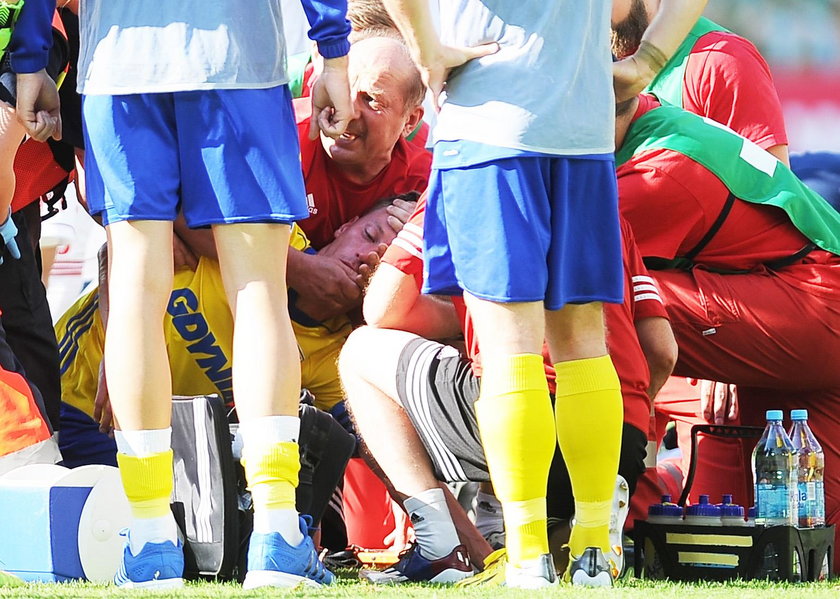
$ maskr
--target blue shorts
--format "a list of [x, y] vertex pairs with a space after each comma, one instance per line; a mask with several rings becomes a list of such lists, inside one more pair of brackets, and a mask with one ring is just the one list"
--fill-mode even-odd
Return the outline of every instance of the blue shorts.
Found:
[[191, 227], [223, 223], [254, 222], [291, 222], [309, 216], [300, 164], [298, 136], [288, 89], [286, 85], [267, 89], [212, 90], [115, 96], [90, 95], [83, 98], [86, 181], [90, 214], [101, 214], [104, 225], [125, 220], [174, 220], [180, 209]]
[[93, 418], [81, 410], [61, 401], [60, 412], [61, 431], [58, 438], [60, 451], [63, 457], [62, 464], [69, 468], [73, 468], [84, 465], [99, 464], [117, 466], [116, 459], [116, 444], [113, 438], [99, 431], [99, 425]]
[[531, 154], [452, 168], [434, 168], [430, 182], [424, 234], [424, 293], [455, 295], [466, 291], [479, 298], [501, 303], [542, 301], [548, 310], [556, 310], [570, 303], [606, 302], [619, 303], [623, 301], [623, 270], [614, 163], [609, 157], [595, 159]]

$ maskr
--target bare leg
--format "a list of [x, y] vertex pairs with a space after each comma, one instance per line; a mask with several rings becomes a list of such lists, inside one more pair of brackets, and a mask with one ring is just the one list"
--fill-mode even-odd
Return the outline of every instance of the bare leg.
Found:
[[[296, 508], [295, 490], [298, 484], [300, 423], [298, 408], [301, 375], [298, 350], [289, 316], [285, 269], [291, 226], [284, 224], [243, 223], [213, 226], [225, 290], [234, 320], [233, 353], [233, 389], [243, 442], [242, 461], [254, 505], [254, 527], [249, 554], [260, 555], [268, 535], [279, 534], [289, 546], [298, 547], [306, 540]], [[270, 559], [253, 566], [246, 580], [247, 587], [276, 584], [283, 575], [277, 573]]]
[[[419, 337], [402, 331], [366, 327], [353, 332], [343, 349], [339, 365], [354, 420], [380, 476], [388, 484], [393, 496], [398, 497], [413, 523], [417, 542], [416, 551], [427, 560], [449, 560], [441, 571], [429, 580], [436, 582], [453, 582], [472, 574], [460, 547], [461, 540], [453, 520], [453, 512], [447, 494], [435, 477], [431, 460], [405, 409], [400, 404], [395, 380], [400, 357], [407, 344]], [[413, 580], [412, 560], [407, 557], [392, 569], [381, 574], [368, 572], [363, 575], [371, 582], [381, 582], [390, 577]], [[477, 543], [476, 550], [483, 560], [486, 548]], [[466, 516], [456, 502], [458, 516], [466, 522]], [[458, 559], [458, 565], [451, 564], [453, 558]]]
[[597, 357], [607, 355], [602, 303], [594, 303], [575, 305], [566, 305], [561, 310], [545, 312], [546, 326], [546, 338], [553, 363]]
[[299, 355], [288, 312], [288, 301], [285, 280], [285, 268], [290, 232], [289, 225], [248, 223], [223, 225], [213, 227], [226, 292], [235, 323], [233, 346], [233, 388], [239, 417], [242, 422], [264, 416], [282, 415], [297, 416], [300, 387], [300, 370]]
[[107, 228], [109, 248], [109, 315], [104, 353], [105, 367], [112, 407], [118, 428], [122, 430], [166, 429], [170, 426], [171, 378], [165, 343], [163, 322], [167, 300], [172, 290], [173, 271], [172, 260], [172, 223], [163, 221], [124, 221], [110, 224]]
[[171, 439], [171, 378], [164, 336], [164, 314], [173, 279], [172, 246], [172, 223], [163, 221], [120, 221], [106, 227], [109, 245], [109, 314], [105, 340], [104, 360], [115, 424], [120, 473], [133, 515], [129, 537], [131, 554], [138, 555], [148, 543], [173, 543], [168, 552], [175, 556], [162, 576], [165, 585], [181, 585], [182, 562], [175, 547], [177, 530], [169, 505], [173, 485]]
[[355, 330], [344, 346], [339, 362], [340, 372], [357, 429], [369, 451], [396, 491], [406, 496], [412, 496], [438, 486], [430, 459], [409, 417], [399, 402], [395, 379], [398, 359], [406, 344], [418, 336], [402, 331], [365, 327]]

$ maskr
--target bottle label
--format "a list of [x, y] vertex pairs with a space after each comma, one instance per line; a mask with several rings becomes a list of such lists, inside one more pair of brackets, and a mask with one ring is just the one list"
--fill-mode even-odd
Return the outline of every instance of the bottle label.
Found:
[[825, 512], [823, 490], [823, 485], [822, 481], [800, 481], [798, 484], [799, 506], [799, 524], [803, 527], [811, 527], [825, 524]]
[[799, 518], [800, 526], [810, 526], [814, 513], [816, 497], [816, 484], [812, 481], [798, 481], [799, 507]]
[[816, 495], [815, 500], [815, 525], [825, 525], [826, 522], [824, 488], [824, 484], [822, 480], [814, 482], [814, 487]]
[[790, 503], [790, 490], [787, 485], [782, 484], [762, 483], [756, 483], [756, 519], [759, 521], [764, 520], [768, 520], [775, 524], [782, 520], [788, 520], [791, 515], [789, 507]]

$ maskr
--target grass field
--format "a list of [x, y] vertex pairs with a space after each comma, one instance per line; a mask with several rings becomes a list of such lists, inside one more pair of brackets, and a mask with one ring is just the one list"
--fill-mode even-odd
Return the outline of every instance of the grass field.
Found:
[[550, 597], [554, 598], [619, 599], [840, 599], [840, 580], [825, 583], [781, 584], [761, 582], [701, 583], [696, 584], [646, 581], [631, 579], [622, 581], [616, 589], [581, 589], [562, 586], [544, 591], [528, 591], [512, 590], [496, 587], [460, 589], [415, 585], [395, 587], [375, 587], [350, 579], [342, 579], [336, 586], [322, 589], [266, 589], [243, 591], [239, 585], [204, 582], [190, 583], [182, 590], [164, 592], [118, 591], [112, 586], [79, 583], [50, 585], [42, 584], [0, 588], [0, 598], [54, 598], [59, 599], [133, 597], [152, 597], [185, 599], [260, 598], [272, 597], [363, 598], [379, 599], [402, 598], [433, 599], [462, 598], [466, 599], [503, 598], [517, 599]]

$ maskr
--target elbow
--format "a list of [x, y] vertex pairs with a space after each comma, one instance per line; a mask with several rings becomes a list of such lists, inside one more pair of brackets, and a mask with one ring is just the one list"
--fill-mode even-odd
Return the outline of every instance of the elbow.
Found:
[[392, 328], [395, 321], [399, 319], [398, 309], [391, 300], [393, 299], [387, 294], [378, 293], [374, 288], [372, 293], [370, 286], [362, 304], [362, 312], [365, 323], [369, 326], [375, 328]]
[[362, 309], [364, 321], [368, 326], [376, 328], [386, 328], [388, 312], [383, 305], [366, 299], [363, 303], [363, 309]]
[[672, 338], [666, 343], [661, 343], [651, 352], [647, 355], [649, 368], [651, 373], [651, 378], [664, 379], [671, 375], [676, 365], [678, 357], [678, 348], [675, 340]]

